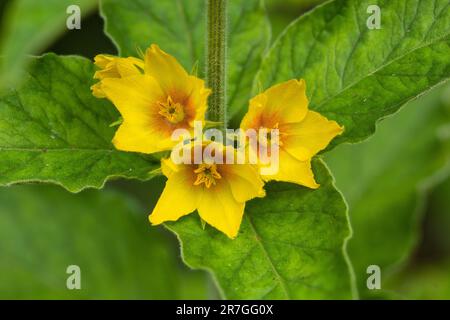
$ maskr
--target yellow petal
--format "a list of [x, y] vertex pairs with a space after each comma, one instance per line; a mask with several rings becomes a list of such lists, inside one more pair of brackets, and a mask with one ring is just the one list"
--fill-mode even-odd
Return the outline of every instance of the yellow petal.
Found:
[[177, 92], [178, 91], [184, 92], [188, 81], [188, 74], [175, 58], [161, 50], [157, 45], [153, 44], [146, 52], [145, 59], [145, 73], [158, 79], [158, 81], [167, 94], [172, 94], [173, 91]]
[[253, 98], [250, 102], [250, 107], [254, 106], [257, 109], [262, 107], [261, 122], [262, 127], [272, 128], [278, 124], [292, 123], [299, 122], [304, 119], [308, 110], [308, 100], [306, 96], [306, 88], [304, 80], [297, 80], [293, 79], [273, 86], [261, 94]]
[[304, 161], [300, 161], [292, 156], [281, 147], [279, 150], [279, 168], [278, 173], [268, 176], [263, 176], [263, 179], [267, 181], [273, 180], [278, 181], [282, 181], [299, 184], [300, 185], [315, 189], [319, 187], [314, 178], [314, 174], [311, 168], [311, 164], [310, 160]]
[[119, 111], [124, 119], [124, 121], [128, 121], [132, 123], [147, 123], [152, 120], [151, 118], [154, 114], [157, 101], [164, 101], [164, 94], [155, 79], [147, 75], [138, 75], [120, 79], [104, 79], [102, 82], [102, 89], [108, 99], [110, 99]]
[[205, 82], [202, 80], [193, 76], [189, 76], [188, 79], [190, 85], [185, 89], [190, 89], [189, 97], [186, 101], [188, 110], [190, 108], [195, 109], [195, 117], [189, 122], [192, 127], [194, 121], [202, 121], [205, 119], [205, 115], [207, 108], [207, 101], [210, 94], [212, 90], [205, 88]]
[[226, 181], [223, 180], [212, 188], [204, 188], [199, 196], [197, 209], [199, 214], [202, 219], [215, 228], [224, 233], [230, 238], [236, 238], [243, 216], [245, 206], [245, 202], [237, 202], [233, 196], [230, 186]]
[[121, 58], [117, 59], [116, 65], [118, 72], [119, 73], [121, 77], [127, 77], [135, 75], [139, 75], [144, 68], [144, 62], [141, 60], [133, 57], [130, 57], [126, 58]]
[[101, 86], [101, 82], [100, 82], [91, 86], [91, 90], [93, 95], [97, 98], [106, 98], [106, 96]]
[[243, 130], [253, 129], [257, 130], [261, 127], [269, 125], [262, 122], [263, 120], [262, 116], [265, 109], [264, 108], [267, 99], [267, 95], [261, 94], [250, 100], [248, 112], [244, 116], [239, 127]]
[[126, 77], [141, 74], [141, 70], [144, 66], [144, 62], [141, 60], [133, 57], [123, 58], [100, 55], [95, 58], [95, 64], [101, 68], [101, 69], [94, 74], [94, 79], [118, 78]]
[[111, 55], [100, 54], [94, 57], [94, 64], [98, 67], [102, 69], [106, 68], [107, 65], [116, 58], [117, 57], [115, 57]]
[[196, 208], [198, 193], [196, 193], [192, 187], [192, 177], [189, 176], [187, 170], [176, 173], [170, 176], [166, 183], [165, 187], [153, 211], [149, 217], [150, 222], [155, 225], [168, 221], [176, 221], [181, 217], [194, 211]]
[[166, 158], [168, 159], [162, 159], [161, 162], [161, 169], [163, 174], [168, 178], [174, 173], [175, 173], [181, 170], [182, 169], [182, 165], [178, 165], [173, 162], [170, 158]]
[[283, 138], [283, 146], [287, 152], [288, 152], [299, 160], [305, 161], [310, 159], [321, 150], [325, 149], [332, 139], [343, 132], [343, 128], [338, 125], [335, 121], [331, 121], [314, 111], [309, 111], [303, 121], [299, 123], [291, 124], [286, 125], [279, 130], [287, 135]]
[[131, 123], [125, 120], [118, 129], [112, 141], [116, 149], [131, 152], [138, 152], [148, 154], [154, 153], [170, 149], [173, 143], [170, 139], [163, 138], [157, 131], [152, 129], [149, 125], [145, 125], [137, 123]]
[[248, 164], [229, 164], [220, 166], [220, 169], [223, 175], [223, 178], [226, 179], [229, 184], [234, 198], [239, 202], [245, 202], [252, 199], [256, 197], [261, 197], [265, 196], [265, 192], [263, 188], [264, 183], [260, 177], [258, 169], [256, 166]]

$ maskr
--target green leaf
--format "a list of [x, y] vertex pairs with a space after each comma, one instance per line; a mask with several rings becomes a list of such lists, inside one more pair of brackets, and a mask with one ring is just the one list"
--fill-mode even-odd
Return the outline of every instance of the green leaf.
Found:
[[[147, 216], [142, 214], [140, 206], [123, 195], [110, 190], [90, 191], [74, 195], [55, 187], [29, 186], [0, 189], [0, 298], [5, 299], [205, 299], [207, 290], [204, 276], [187, 270], [177, 263], [178, 257], [176, 246], [166, 236], [149, 226]], [[68, 265], [78, 265], [81, 270], [81, 290], [67, 290], [66, 281], [69, 276], [66, 272]]]
[[[127, 1], [117, 0], [102, 0], [101, 5], [101, 11], [106, 23], [106, 30], [119, 49], [120, 56], [136, 56], [138, 48], [144, 50], [152, 43], [158, 44], [162, 49], [176, 57], [187, 70], [191, 70], [198, 61], [199, 65], [199, 76], [204, 77], [203, 71], [204, 67], [206, 28], [204, 0], [180, 0], [158, 1], [131, 0]], [[255, 74], [259, 67], [262, 55], [269, 43], [270, 30], [262, 0], [229, 1], [228, 76], [228, 91], [229, 118], [246, 110], [247, 103]]]
[[[450, 3], [446, 0], [337, 0], [318, 7], [289, 26], [276, 42], [263, 62], [257, 81], [264, 88], [292, 78], [306, 78], [307, 88], [311, 108], [346, 127], [343, 135], [334, 140], [333, 145], [345, 142], [356, 142], [362, 140], [374, 132], [377, 120], [395, 112], [403, 104], [448, 78], [450, 74]], [[371, 14], [366, 13], [369, 5], [378, 5], [381, 9], [381, 29], [369, 30], [365, 23]]]
[[344, 251], [345, 242], [350, 233], [346, 213], [346, 206], [340, 194], [333, 185], [332, 178], [323, 163], [317, 160], [314, 164], [315, 173], [322, 187], [314, 191], [288, 183], [274, 183], [267, 186], [267, 196], [262, 199], [256, 199], [247, 203], [244, 217], [238, 238], [231, 240], [208, 225], [204, 231], [197, 215], [192, 214], [174, 223], [169, 223], [168, 227], [176, 233], [182, 243], [183, 259], [190, 267], [206, 269], [212, 272], [221, 290], [223, 296], [229, 299], [313, 299], [352, 298], [350, 274]]
[[363, 297], [368, 294], [366, 283], [367, 275], [366, 270], [368, 266], [374, 264], [380, 266], [383, 280], [400, 266], [410, 255], [418, 240], [419, 232], [419, 223], [423, 214], [424, 194], [443, 175], [449, 173], [450, 157], [450, 136], [444, 136], [440, 133], [444, 127], [450, 125], [450, 109], [441, 101], [442, 87], [405, 107], [397, 114], [386, 120], [379, 127], [376, 134], [364, 143], [353, 145], [343, 145], [327, 155], [326, 160], [335, 176], [337, 185], [347, 200], [354, 234], [348, 245], [350, 259], [354, 266], [360, 292]]
[[77, 57], [60, 57], [50, 54], [33, 61], [28, 75], [22, 86], [15, 90], [11, 90], [0, 98], [0, 185], [7, 185], [22, 182], [39, 181], [59, 184], [71, 191], [76, 192], [88, 187], [102, 188], [106, 180], [115, 177], [146, 179], [152, 178], [151, 171], [158, 167], [159, 163], [152, 158], [137, 154], [116, 151], [111, 142], [116, 129], [108, 126], [120, 117], [115, 108], [108, 101], [94, 98], [89, 89], [93, 82], [94, 65], [86, 59]]
[[83, 16], [91, 12], [97, 4], [97, 0], [46, 0], [44, 5], [43, 1], [27, 0], [11, 0], [2, 20], [0, 40], [0, 77], [0, 88], [7, 86], [9, 87], [19, 79], [28, 60], [26, 55], [39, 53], [44, 49], [61, 34], [68, 30], [66, 26], [66, 21], [69, 16], [66, 11], [70, 5], [78, 5]]

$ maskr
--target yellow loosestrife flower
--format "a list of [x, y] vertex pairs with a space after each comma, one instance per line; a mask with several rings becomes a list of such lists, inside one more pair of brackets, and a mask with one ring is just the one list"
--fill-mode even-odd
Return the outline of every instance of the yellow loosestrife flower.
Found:
[[308, 110], [308, 102], [304, 80], [291, 80], [272, 87], [250, 100], [249, 109], [241, 123], [241, 130], [262, 128], [279, 130], [279, 171], [275, 174], [263, 177], [265, 181], [272, 180], [290, 182], [312, 188], [320, 187], [316, 182], [311, 167], [311, 158], [326, 147], [332, 139], [343, 132], [343, 128], [338, 125], [335, 121], [331, 121], [316, 112]]
[[[263, 182], [260, 177], [257, 166], [248, 164], [222, 164], [203, 158], [200, 164], [175, 164], [170, 158], [161, 160], [162, 172], [168, 179], [162, 194], [149, 218], [150, 222], [156, 225], [168, 221], [176, 221], [181, 217], [197, 210], [202, 219], [231, 238], [235, 238], [238, 232], [244, 212], [245, 202], [253, 198], [264, 196]], [[209, 142], [216, 145], [216, 151], [221, 159], [227, 152], [236, 152], [230, 145], [226, 147], [216, 142]], [[192, 143], [189, 148], [194, 149]]]
[[[204, 81], [187, 73], [174, 57], [164, 52], [156, 45], [152, 45], [146, 52], [143, 65], [136, 60], [128, 58], [127, 63], [139, 67], [134, 70], [122, 60], [115, 60], [114, 66], [104, 70], [96, 76], [101, 79], [99, 89], [116, 107], [122, 115], [123, 122], [117, 131], [113, 140], [115, 147], [120, 150], [133, 152], [152, 153], [171, 149], [178, 142], [171, 139], [172, 132], [176, 129], [185, 129], [192, 130], [194, 121], [204, 121], [207, 104], [207, 100], [210, 90], [205, 88]], [[102, 56], [97, 64], [101, 67], [109, 65]], [[93, 88], [95, 94], [97, 88]]]

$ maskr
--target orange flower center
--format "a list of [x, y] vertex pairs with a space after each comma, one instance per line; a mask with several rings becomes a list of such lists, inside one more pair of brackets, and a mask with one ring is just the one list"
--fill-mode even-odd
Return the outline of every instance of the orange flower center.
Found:
[[158, 102], [159, 107], [159, 111], [158, 113], [163, 116], [166, 120], [173, 124], [176, 124], [184, 120], [185, 115], [183, 106], [179, 103], [177, 102], [175, 103], [169, 95], [166, 101], [167, 102]]
[[215, 185], [217, 180], [221, 179], [222, 177], [218, 171], [217, 170], [217, 166], [214, 164], [200, 164], [196, 170], [193, 171], [197, 174], [196, 182], [195, 180], [194, 185], [201, 185], [203, 182], [208, 189], [211, 185]]

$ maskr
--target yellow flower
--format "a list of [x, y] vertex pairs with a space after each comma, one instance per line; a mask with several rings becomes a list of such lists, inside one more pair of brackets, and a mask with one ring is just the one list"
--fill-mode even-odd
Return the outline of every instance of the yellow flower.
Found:
[[98, 79], [101, 81], [91, 86], [92, 93], [95, 97], [100, 98], [105, 98], [106, 96], [102, 89], [102, 84], [101, 80], [108, 78], [121, 78], [134, 75], [139, 75], [144, 67], [144, 61], [140, 59], [132, 57], [123, 58], [106, 55], [97, 55], [94, 60], [95, 65], [100, 68], [94, 75], [94, 79]]
[[113, 103], [122, 115], [123, 122], [117, 131], [113, 140], [115, 147], [120, 150], [133, 152], [152, 153], [171, 149], [178, 142], [171, 139], [171, 135], [175, 129], [184, 129], [193, 130], [194, 121], [204, 121], [207, 104], [207, 100], [210, 90], [205, 88], [204, 81], [187, 73], [175, 58], [162, 51], [158, 46], [152, 45], [146, 52], [142, 73], [122, 75], [121, 71], [124, 67], [123, 63], [116, 62], [116, 68], [120, 77], [104, 77], [101, 81], [101, 90]]
[[[265, 195], [263, 187], [264, 183], [260, 178], [257, 166], [248, 164], [222, 164], [204, 157], [200, 164], [176, 164], [170, 159], [163, 159], [161, 163], [163, 173], [168, 179], [164, 189], [153, 211], [149, 217], [150, 222], [155, 225], [168, 221], [176, 221], [181, 217], [197, 210], [202, 219], [231, 238], [236, 238], [243, 216], [246, 201], [256, 197], [261, 197]], [[204, 150], [205, 146], [213, 144], [216, 150], [214, 158], [222, 158], [228, 152], [236, 152], [231, 146], [225, 147], [215, 141], [200, 147]], [[194, 149], [192, 144], [187, 147], [192, 153]]]
[[326, 147], [332, 139], [343, 132], [343, 128], [338, 125], [335, 121], [331, 121], [316, 112], [308, 110], [308, 100], [306, 96], [305, 80], [290, 80], [283, 83], [275, 85], [264, 92], [251, 99], [248, 112], [244, 117], [241, 123], [241, 129], [279, 129], [279, 169], [276, 174], [263, 176], [263, 180], [273, 180], [290, 182], [313, 188], [319, 187], [315, 180], [311, 167], [311, 158]]

